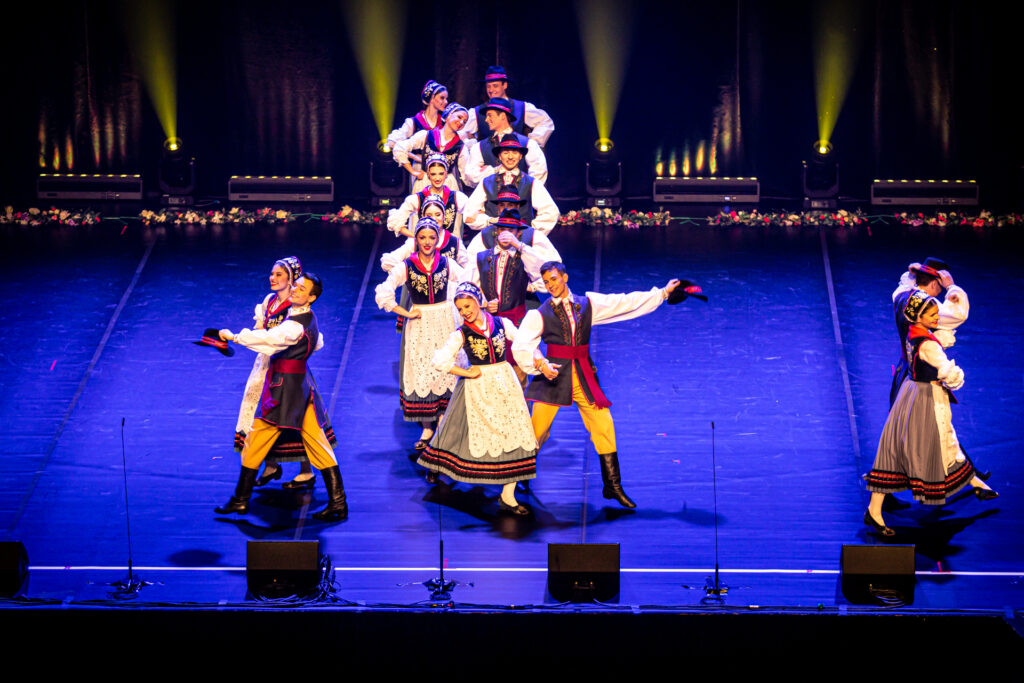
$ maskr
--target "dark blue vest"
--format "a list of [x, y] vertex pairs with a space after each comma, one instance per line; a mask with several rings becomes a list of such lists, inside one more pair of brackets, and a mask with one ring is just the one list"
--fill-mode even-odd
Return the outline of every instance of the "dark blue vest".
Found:
[[505, 361], [508, 341], [505, 336], [504, 326], [500, 317], [491, 316], [482, 310], [481, 315], [488, 316], [490, 328], [488, 335], [482, 335], [467, 324], [462, 325], [461, 329], [464, 339], [464, 350], [471, 365], [492, 365]]
[[405, 260], [407, 271], [407, 286], [412, 304], [417, 305], [425, 305], [446, 302], [449, 272], [447, 257], [437, 254], [433, 272], [424, 271], [415, 254]]
[[319, 337], [317, 321], [313, 311], [288, 318], [304, 327], [304, 334], [295, 344], [271, 356], [269, 368], [260, 403], [255, 416], [281, 428], [300, 429], [311, 392], [305, 364], [314, 351]]
[[[433, 195], [439, 197], [444, 202], [444, 215], [442, 227], [451, 232], [455, 232], [456, 222], [459, 216], [456, 198], [457, 193], [447, 186], [443, 186], [441, 195]], [[418, 191], [420, 211], [422, 211], [425, 199], [433, 194], [429, 186]], [[418, 212], [419, 218], [423, 217], [422, 213]]]
[[[491, 167], [499, 165], [500, 162], [493, 151], [493, 145], [498, 142], [493, 135], [492, 137], [480, 143], [481, 155], [485, 165]], [[528, 171], [525, 152], [523, 155], [517, 167], [524, 173]], [[515, 132], [521, 146], [525, 149], [528, 144], [528, 137]]]
[[905, 343], [905, 356], [909, 369], [911, 379], [916, 382], [927, 382], [938, 381], [938, 369], [923, 360], [919, 356], [919, 350], [922, 343], [929, 340], [939, 342], [930, 332], [922, 332], [918, 329], [914, 329], [908, 337]]
[[499, 299], [498, 312], [508, 311], [525, 305], [525, 299], [527, 287], [530, 283], [530, 278], [523, 263], [521, 254], [517, 253], [513, 256], [505, 260], [505, 271], [503, 275], [501, 291], [496, 290], [499, 272], [497, 267], [498, 257], [492, 248], [485, 251], [478, 252], [476, 257], [482, 291], [487, 300]]
[[[534, 220], [535, 214], [532, 204], [532, 188], [535, 181], [532, 176], [521, 172], [512, 186], [516, 189], [520, 197], [526, 201], [519, 209], [521, 219], [528, 225]], [[497, 208], [497, 197], [504, 186], [500, 175], [489, 175], [482, 182], [486, 199], [484, 203], [484, 212], [490, 217], [498, 217], [500, 213]]]
[[[562, 366], [554, 380], [549, 380], [542, 375], [537, 375], [532, 378], [526, 392], [526, 399], [559, 406], [567, 406], [572, 404], [572, 374], [580, 370], [573, 365], [583, 362], [589, 363], [592, 369], [597, 370], [589, 356], [585, 361], [561, 359], [551, 351], [550, 346], [583, 346], [589, 344], [592, 321], [592, 308], [588, 297], [573, 295], [573, 305], [576, 321], [576, 336], [572, 338], [570, 321], [562, 306], [554, 307], [550, 298], [537, 309], [543, 321], [543, 326], [541, 340], [549, 346], [547, 357], [552, 363]], [[589, 401], [593, 402], [594, 398], [585, 381], [580, 381], [581, 386]]]

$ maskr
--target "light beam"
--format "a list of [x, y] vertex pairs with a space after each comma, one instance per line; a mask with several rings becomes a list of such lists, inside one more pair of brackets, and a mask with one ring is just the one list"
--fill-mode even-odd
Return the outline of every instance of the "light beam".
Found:
[[632, 33], [632, 17], [628, 3], [611, 0], [577, 0], [576, 7], [581, 42], [599, 138], [610, 139], [613, 125], [622, 90]]
[[403, 45], [405, 41], [407, 7], [399, 0], [343, 0], [342, 7], [350, 40], [379, 135], [379, 139], [384, 140], [391, 130], [395, 115]]

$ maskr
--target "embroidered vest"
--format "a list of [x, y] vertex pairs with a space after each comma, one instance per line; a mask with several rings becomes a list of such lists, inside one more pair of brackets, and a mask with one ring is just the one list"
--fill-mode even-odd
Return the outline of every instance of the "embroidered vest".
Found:
[[[569, 318], [562, 305], [554, 306], [550, 298], [537, 309], [543, 321], [541, 340], [548, 345], [547, 357], [552, 362], [562, 366], [554, 380], [549, 380], [542, 375], [537, 375], [532, 378], [526, 392], [526, 399], [559, 406], [569, 406], [572, 402], [572, 378], [574, 373], [582, 373], [582, 367], [578, 364], [587, 363], [598, 392], [600, 389], [594, 365], [589, 355], [584, 359], [572, 359], [562, 358], [551, 347], [589, 346], [592, 321], [592, 307], [587, 296], [572, 296], [572, 305], [575, 319], [576, 333], [574, 339]], [[595, 392], [581, 376], [580, 384], [590, 403], [595, 403]]]
[[[457, 197], [457, 193], [447, 186], [443, 186], [439, 195], [433, 195], [440, 199], [444, 204], [444, 215], [442, 227], [446, 230], [453, 232], [456, 225], [456, 220], [458, 216]], [[422, 209], [424, 200], [433, 194], [429, 186], [416, 193], [419, 195], [419, 205]], [[419, 218], [424, 216], [418, 211]]]
[[916, 327], [910, 330], [905, 345], [905, 355], [910, 372], [910, 377], [916, 382], [930, 382], [938, 380], [938, 368], [929, 364], [919, 357], [919, 350], [922, 343], [927, 340], [938, 341], [931, 332], [925, 332]]
[[[519, 207], [520, 218], [528, 225], [534, 220], [535, 214], [532, 204], [532, 188], [535, 181], [533, 177], [525, 173], [520, 173], [512, 187], [516, 189], [520, 197], [526, 200], [524, 204]], [[486, 199], [484, 203], [484, 211], [488, 216], [497, 217], [500, 213], [497, 208], [497, 197], [504, 186], [500, 175], [489, 175], [480, 183], [483, 185]]]
[[441, 140], [441, 128], [439, 127], [429, 132], [426, 137], [425, 145], [426, 149], [424, 157], [428, 154], [436, 153], [441, 154], [445, 157], [449, 170], [449, 174], [453, 174], [457, 175], [457, 162], [464, 145], [463, 140], [456, 134], [452, 140], [445, 146]]
[[[492, 147], [497, 141], [494, 136], [481, 142], [481, 155], [485, 165], [492, 167], [499, 165], [498, 157], [494, 153]], [[523, 173], [528, 172], [528, 166], [526, 160], [526, 153], [524, 152], [520, 161], [518, 167]], [[528, 144], [528, 138], [520, 133], [515, 133], [521, 146], [525, 149]]]
[[306, 362], [315, 349], [319, 335], [317, 320], [312, 311], [288, 318], [304, 327], [304, 333], [296, 343], [272, 356], [256, 416], [281, 428], [300, 429], [310, 396], [311, 390], [307, 377]]
[[[508, 311], [525, 305], [526, 290], [530, 280], [522, 260], [522, 255], [517, 252], [512, 256], [504, 260], [504, 273], [499, 272], [499, 255], [495, 254], [493, 248], [484, 251], [478, 252], [476, 256], [482, 292], [488, 300], [499, 299], [498, 312]], [[498, 291], [498, 278], [501, 274], [501, 289]]]
[[435, 257], [433, 269], [429, 272], [424, 269], [416, 254], [405, 260], [407, 271], [407, 288], [410, 294], [411, 302], [416, 305], [424, 305], [445, 302], [447, 298], [449, 271], [447, 258], [439, 254]]
[[508, 343], [501, 317], [487, 315], [489, 330], [488, 334], [482, 334], [467, 324], [462, 325], [461, 329], [464, 339], [464, 350], [471, 365], [491, 365], [505, 361]]

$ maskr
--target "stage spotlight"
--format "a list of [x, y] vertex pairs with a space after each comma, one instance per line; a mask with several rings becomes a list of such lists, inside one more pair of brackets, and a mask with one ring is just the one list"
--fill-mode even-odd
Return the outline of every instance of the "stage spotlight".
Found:
[[195, 160], [186, 154], [182, 139], [175, 137], [170, 137], [163, 143], [163, 150], [159, 172], [159, 185], [161, 192], [161, 204], [181, 206], [186, 205], [192, 205], [194, 201], [192, 196], [195, 186]]
[[377, 145], [377, 152], [374, 159], [370, 165], [370, 175], [371, 203], [373, 207], [380, 207], [397, 206], [408, 192], [408, 183], [407, 174], [394, 161], [390, 147], [386, 140], [381, 140]]
[[838, 207], [838, 163], [835, 156], [833, 146], [826, 140], [818, 140], [814, 144], [810, 160], [803, 162], [803, 188], [804, 192], [803, 209], [833, 209]]
[[613, 141], [608, 138], [600, 138], [595, 143], [586, 166], [586, 176], [587, 206], [614, 207], [620, 206], [622, 200], [618, 197], [622, 189], [622, 167], [615, 151]]

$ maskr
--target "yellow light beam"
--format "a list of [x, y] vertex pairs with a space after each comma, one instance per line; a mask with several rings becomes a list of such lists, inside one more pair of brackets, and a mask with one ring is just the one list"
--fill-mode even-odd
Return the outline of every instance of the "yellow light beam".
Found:
[[831, 138], [854, 72], [861, 42], [859, 30], [861, 23], [860, 3], [855, 0], [823, 0], [816, 4], [813, 31], [816, 94], [819, 131], [817, 139], [828, 142]]
[[142, 78], [150, 97], [166, 138], [177, 137], [177, 84], [175, 38], [176, 32], [175, 18], [170, 0], [148, 0], [144, 1], [122, 0], [121, 5], [128, 41], [140, 69]]
[[628, 3], [617, 0], [577, 0], [576, 5], [581, 42], [599, 138], [606, 139], [610, 137], [623, 85], [632, 33], [632, 17]]
[[406, 17], [409, 9], [399, 0], [342, 0], [342, 7], [350, 40], [381, 141], [386, 138], [394, 122], [402, 55], [402, 47], [405, 43]]

